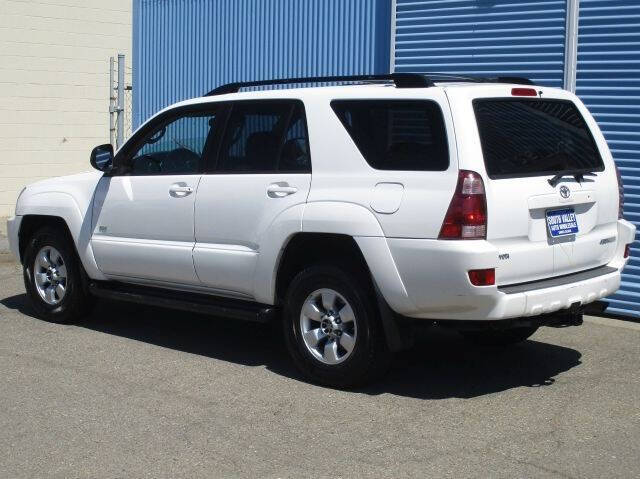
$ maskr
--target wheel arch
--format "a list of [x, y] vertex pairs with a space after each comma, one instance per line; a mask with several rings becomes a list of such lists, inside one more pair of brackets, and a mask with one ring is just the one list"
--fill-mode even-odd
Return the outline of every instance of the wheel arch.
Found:
[[28, 195], [23, 195], [20, 202], [20, 208], [16, 213], [23, 217], [18, 234], [18, 239], [20, 259], [23, 260], [24, 248], [30, 236], [39, 226], [47, 224], [63, 228], [73, 245], [83, 267], [90, 278], [101, 280], [106, 279], [97, 267], [90, 242], [92, 229], [91, 224], [92, 213], [91, 208], [92, 200], [85, 205], [83, 213], [74, 196], [63, 192], [53, 191], [55, 192], [38, 192]]
[[376, 307], [383, 330], [388, 348], [392, 351], [398, 351], [410, 347], [413, 343], [413, 337], [409, 321], [397, 314], [391, 309], [381, 293], [370, 270], [364, 255], [355, 239], [351, 235], [331, 233], [308, 233], [302, 232], [292, 236], [284, 248], [279, 260], [276, 277], [275, 298], [275, 304], [282, 305], [288, 286], [296, 275], [307, 267], [316, 264], [334, 264], [357, 276], [360, 281], [366, 282], [372, 298], [376, 303]]
[[380, 237], [384, 236], [381, 226], [373, 213], [362, 205], [337, 201], [317, 201], [306, 204], [302, 213], [302, 229], [290, 235], [280, 249], [273, 273], [272, 299], [276, 305], [283, 299], [286, 287], [293, 278], [304, 266], [320, 262], [326, 262], [328, 258], [347, 258], [349, 266], [357, 271], [361, 271], [373, 285], [373, 281], [370, 270], [364, 255], [354, 237], [369, 236]]
[[366, 261], [354, 238], [348, 234], [308, 232], [300, 232], [291, 236], [281, 252], [276, 270], [275, 289], [275, 304], [281, 304], [288, 286], [295, 275], [310, 265], [321, 263], [331, 263], [341, 265], [349, 270], [363, 275], [373, 285], [371, 275]]
[[47, 226], [58, 229], [63, 232], [72, 243], [77, 255], [77, 249], [67, 223], [62, 217], [58, 216], [31, 214], [23, 216], [18, 234], [20, 261], [24, 262], [24, 255], [28, 244], [34, 233], [39, 229]]

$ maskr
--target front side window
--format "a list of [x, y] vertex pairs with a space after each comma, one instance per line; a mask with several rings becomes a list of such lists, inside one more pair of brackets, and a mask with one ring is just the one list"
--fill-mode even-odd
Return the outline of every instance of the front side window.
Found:
[[230, 115], [221, 144], [218, 160], [217, 171], [231, 173], [306, 172], [310, 171], [310, 161], [307, 131], [303, 108], [300, 102], [264, 101], [260, 102], [245, 101], [233, 103]]
[[581, 114], [572, 102], [564, 100], [524, 99], [476, 99], [473, 104], [479, 132], [486, 169], [491, 178], [516, 177], [554, 175], [565, 171], [580, 170], [602, 171], [603, 163], [592, 135]]
[[449, 157], [445, 125], [441, 110], [436, 102], [421, 100], [333, 100], [331, 106], [365, 159], [371, 167], [379, 170], [444, 171], [449, 167]]
[[130, 171], [132, 175], [161, 175], [194, 174], [199, 172], [203, 154], [215, 122], [215, 113], [205, 114], [187, 114], [157, 128], [144, 139], [143, 143], [132, 156], [130, 162]]

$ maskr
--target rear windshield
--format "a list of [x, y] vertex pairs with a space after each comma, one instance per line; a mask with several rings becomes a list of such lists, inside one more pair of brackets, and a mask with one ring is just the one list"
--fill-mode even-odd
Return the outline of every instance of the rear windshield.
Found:
[[603, 163], [593, 138], [581, 114], [572, 102], [563, 100], [511, 99], [478, 99], [473, 101], [487, 173], [491, 179], [510, 177], [540, 176], [575, 170], [603, 171]]
[[445, 171], [449, 165], [449, 159], [445, 127], [442, 112], [436, 102], [423, 100], [410, 101], [400, 100], [334, 100], [330, 104], [370, 167], [381, 170], [427, 171]]

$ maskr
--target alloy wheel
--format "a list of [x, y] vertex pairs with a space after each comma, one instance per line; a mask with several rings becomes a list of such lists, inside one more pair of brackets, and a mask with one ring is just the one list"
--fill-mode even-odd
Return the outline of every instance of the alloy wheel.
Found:
[[312, 292], [303, 303], [300, 318], [300, 327], [304, 344], [313, 357], [324, 364], [331, 365], [342, 363], [352, 354], [356, 343], [357, 335], [357, 321], [352, 308], [346, 299], [340, 294], [332, 289], [324, 288]]
[[33, 270], [36, 289], [43, 300], [48, 304], [54, 306], [59, 304], [63, 299], [66, 293], [67, 283], [67, 270], [64, 259], [58, 250], [51, 246], [44, 246], [38, 252], [35, 258]]

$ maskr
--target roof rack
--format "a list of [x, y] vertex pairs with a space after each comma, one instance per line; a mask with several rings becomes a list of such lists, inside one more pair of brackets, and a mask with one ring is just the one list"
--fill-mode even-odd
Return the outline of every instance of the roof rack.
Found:
[[524, 77], [511, 76], [481, 77], [461, 75], [442, 73], [425, 73], [423, 74], [434, 82], [443, 81], [453, 81], [477, 83], [508, 83], [528, 85], [534, 85], [535, 83], [529, 79]]
[[211, 96], [238, 92], [241, 88], [261, 86], [289, 84], [303, 83], [340, 82], [393, 82], [397, 88], [421, 88], [434, 86], [434, 83], [427, 77], [421, 74], [411, 73], [394, 73], [390, 74], [355, 75], [347, 76], [330, 76], [304, 77], [255, 81], [243, 82], [236, 82], [225, 84], [210, 91], [204, 96]]
[[242, 82], [234, 82], [222, 85], [208, 92], [205, 96], [212, 96], [232, 93], [236, 93], [242, 88], [262, 86], [308, 83], [389, 82], [393, 82], [397, 88], [424, 88], [434, 86], [436, 81], [454, 81], [480, 83], [509, 83], [529, 85], [535, 84], [530, 80], [523, 77], [500, 76], [496, 77], [478, 77], [441, 73], [392, 73], [388, 74], [334, 76], [303, 77]]

